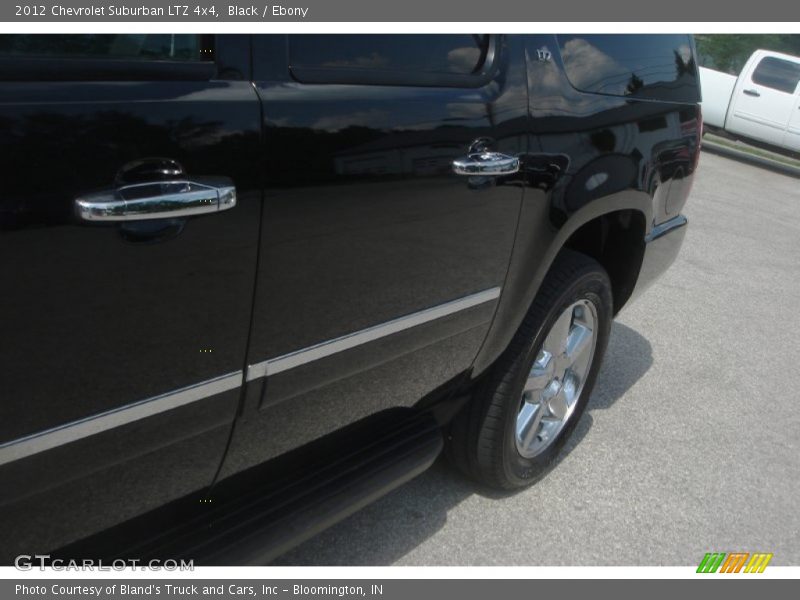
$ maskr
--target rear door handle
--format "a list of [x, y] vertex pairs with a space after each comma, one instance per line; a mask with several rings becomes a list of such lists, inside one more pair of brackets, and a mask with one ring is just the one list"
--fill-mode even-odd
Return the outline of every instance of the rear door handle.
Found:
[[459, 175], [474, 176], [493, 176], [513, 174], [519, 171], [519, 158], [497, 152], [482, 151], [470, 154], [466, 156], [453, 160], [452, 165], [454, 172]]
[[140, 183], [125, 185], [112, 189], [84, 195], [75, 199], [75, 210], [80, 220], [95, 222], [111, 222], [156, 219], [179, 218], [228, 210], [236, 205], [236, 190], [230, 178], [216, 178], [208, 180], [194, 181], [181, 179]]
[[760, 93], [755, 89], [747, 89], [743, 90], [743, 93], [747, 95], [756, 97], [760, 97]]

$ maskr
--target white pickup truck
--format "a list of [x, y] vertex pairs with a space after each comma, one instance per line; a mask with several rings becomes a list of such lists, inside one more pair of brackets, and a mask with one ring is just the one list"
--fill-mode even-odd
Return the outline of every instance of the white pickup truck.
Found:
[[738, 77], [703, 67], [699, 68], [703, 97], [702, 106], [705, 126], [722, 129], [734, 137], [756, 141], [796, 152], [800, 151], [800, 63], [800, 57], [764, 50], [757, 50], [751, 56]]

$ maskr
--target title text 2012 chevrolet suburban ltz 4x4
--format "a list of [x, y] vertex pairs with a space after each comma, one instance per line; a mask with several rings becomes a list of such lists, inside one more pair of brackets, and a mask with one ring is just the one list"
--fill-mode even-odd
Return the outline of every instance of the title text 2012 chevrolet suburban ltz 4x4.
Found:
[[702, 128], [693, 40], [686, 35], [0, 35], [0, 141], [3, 175], [0, 215], [3, 290], [0, 296], [0, 554], [7, 565], [19, 554], [109, 558], [188, 557], [200, 564], [240, 564], [266, 561], [420, 473], [444, 451], [456, 467], [481, 483], [508, 490], [527, 486], [547, 473], [585, 409], [605, 351], [613, 316], [669, 266], [682, 242], [687, 222], [681, 213], [696, 169]]

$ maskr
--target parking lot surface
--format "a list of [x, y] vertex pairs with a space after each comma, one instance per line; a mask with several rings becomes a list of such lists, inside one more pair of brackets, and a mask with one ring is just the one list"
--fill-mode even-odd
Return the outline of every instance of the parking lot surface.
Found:
[[771, 564], [800, 565], [800, 298], [800, 181], [705, 152], [686, 211], [690, 224], [682, 251], [674, 266], [636, 303], [624, 309], [613, 328], [609, 350], [590, 404], [556, 469], [534, 487], [515, 494], [498, 494], [473, 485], [442, 462], [405, 486], [280, 558], [275, 564], [352, 565], [697, 565], [706, 551], [758, 551], [775, 553]]

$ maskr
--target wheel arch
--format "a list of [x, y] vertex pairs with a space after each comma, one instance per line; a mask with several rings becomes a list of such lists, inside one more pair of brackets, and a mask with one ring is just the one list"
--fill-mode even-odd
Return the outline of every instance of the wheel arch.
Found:
[[583, 224], [567, 239], [561, 248], [570, 248], [594, 259], [604, 267], [611, 281], [615, 315], [621, 310], [631, 297], [638, 278], [644, 255], [646, 223], [644, 214], [640, 211], [632, 209], [622, 209], [601, 215]]
[[526, 198], [520, 217], [518, 232], [506, 279], [494, 318], [486, 339], [473, 364], [473, 377], [480, 376], [500, 355], [509, 343], [531, 305], [554, 261], [563, 248], [569, 248], [586, 254], [597, 260], [607, 271], [611, 280], [615, 315], [630, 298], [636, 283], [642, 263], [646, 237], [652, 229], [653, 217], [653, 199], [645, 192], [628, 190], [597, 199], [576, 211], [557, 229], [549, 217], [549, 207], [537, 202], [536, 198]]

